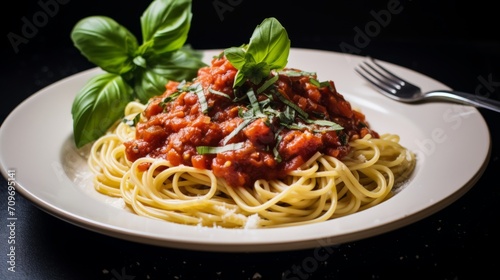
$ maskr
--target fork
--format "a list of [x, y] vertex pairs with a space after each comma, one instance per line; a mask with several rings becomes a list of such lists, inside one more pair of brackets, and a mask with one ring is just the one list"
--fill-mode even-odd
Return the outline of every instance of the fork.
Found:
[[500, 102], [495, 100], [472, 94], [463, 92], [446, 90], [437, 90], [424, 92], [417, 86], [397, 76], [382, 66], [371, 57], [366, 57], [369, 58], [355, 68], [355, 71], [371, 84], [376, 87], [377, 90], [386, 96], [395, 100], [409, 103], [421, 101], [429, 99], [438, 99], [457, 102], [463, 104], [484, 108], [498, 112], [500, 112]]

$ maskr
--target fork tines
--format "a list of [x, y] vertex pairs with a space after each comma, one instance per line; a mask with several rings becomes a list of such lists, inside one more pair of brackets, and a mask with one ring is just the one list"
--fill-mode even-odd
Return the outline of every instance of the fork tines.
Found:
[[382, 66], [378, 63], [371, 57], [367, 57], [367, 60], [362, 62], [355, 71], [372, 84], [381, 90], [393, 94], [395, 94], [397, 90], [404, 86], [405, 82], [400, 78]]

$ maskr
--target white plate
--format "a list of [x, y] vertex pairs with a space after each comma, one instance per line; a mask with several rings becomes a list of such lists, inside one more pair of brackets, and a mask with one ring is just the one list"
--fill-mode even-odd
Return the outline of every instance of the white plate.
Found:
[[[343, 243], [387, 232], [424, 218], [450, 204], [472, 187], [484, 170], [489, 155], [490, 141], [488, 128], [479, 112], [474, 108], [448, 103], [432, 103], [413, 105], [398, 103], [377, 93], [354, 72], [354, 66], [363, 58], [353, 55], [306, 49], [292, 49], [288, 65], [302, 70], [318, 72], [319, 80], [333, 80], [338, 90], [357, 108], [361, 109], [374, 129], [381, 133], [395, 133], [401, 135], [401, 143], [417, 153], [418, 161], [414, 174], [403, 190], [386, 202], [367, 210], [345, 217], [310, 225], [270, 229], [228, 229], [187, 226], [141, 217], [123, 209], [119, 200], [113, 200], [96, 193], [88, 183], [89, 175], [82, 157], [76, 152], [72, 143], [72, 119], [70, 111], [73, 98], [87, 80], [102, 70], [91, 69], [67, 78], [41, 90], [20, 104], [8, 117], [0, 128], [0, 162], [3, 175], [7, 176], [8, 170], [16, 170], [17, 191], [43, 210], [59, 218], [81, 227], [114, 237], [154, 245], [178, 248], [217, 251], [273, 251], [312, 248]], [[426, 76], [393, 64], [382, 63], [427, 90], [448, 88], [446, 86]], [[219, 50], [209, 50], [204, 52], [207, 64]]]

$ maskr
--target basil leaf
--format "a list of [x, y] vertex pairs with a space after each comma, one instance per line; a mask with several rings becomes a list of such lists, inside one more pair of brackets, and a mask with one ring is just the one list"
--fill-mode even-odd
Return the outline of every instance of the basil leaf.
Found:
[[182, 47], [187, 39], [192, 17], [191, 6], [191, 0], [179, 0], [175, 1], [163, 0], [155, 0], [148, 7], [141, 17], [141, 25], [144, 44], [149, 46], [148, 50], [152, 50], [156, 54], [160, 54], [173, 51]]
[[176, 81], [191, 80], [197, 75], [198, 70], [206, 65], [201, 58], [202, 57], [201, 53], [193, 51], [189, 46], [185, 46], [177, 51], [166, 53], [151, 59], [148, 67], [154, 72], [163, 76], [167, 79]]
[[74, 27], [71, 33], [71, 38], [76, 48], [91, 62], [108, 72], [118, 74], [126, 73], [134, 68], [133, 60], [134, 54], [138, 48], [137, 40], [133, 34], [124, 27], [109, 17], [101, 16], [92, 16], [80, 20]]
[[241, 69], [245, 63], [245, 51], [240, 47], [232, 47], [225, 50], [224, 49], [224, 54], [234, 67], [238, 69]]
[[109, 73], [104, 73], [96, 76], [89, 80], [76, 96], [73, 102], [71, 111], [73, 118], [73, 132], [75, 144], [79, 148], [95, 140], [104, 134], [123, 114], [124, 109], [127, 104], [132, 98], [132, 89], [123, 79], [120, 75]]
[[166, 85], [168, 81], [165, 77], [157, 73], [150, 69], [138, 68], [135, 73], [134, 80], [135, 78], [134, 86], [135, 94], [139, 99], [141, 103], [147, 103], [150, 98], [164, 93], [166, 90]]
[[282, 69], [287, 65], [287, 61], [291, 44], [285, 29], [276, 18], [266, 18], [261, 24], [257, 26], [253, 33], [248, 47], [247, 54], [253, 57], [256, 62], [266, 62], [271, 69]]
[[247, 63], [240, 69], [241, 73], [245, 75], [250, 81], [251, 82], [256, 85], [258, 84], [264, 79], [268, 77], [271, 71], [270, 65], [264, 62], [255, 63], [251, 62], [252, 63]]
[[191, 80], [197, 75], [198, 69], [206, 65], [201, 59], [201, 54], [192, 50], [187, 46], [186, 46], [176, 51], [166, 53], [161, 56], [150, 57], [149, 62], [146, 63], [145, 68], [137, 68], [134, 72], [134, 86], [135, 92], [140, 101], [146, 103], [151, 97], [162, 94], [166, 91], [165, 86], [169, 80], [181, 82], [185, 80]]

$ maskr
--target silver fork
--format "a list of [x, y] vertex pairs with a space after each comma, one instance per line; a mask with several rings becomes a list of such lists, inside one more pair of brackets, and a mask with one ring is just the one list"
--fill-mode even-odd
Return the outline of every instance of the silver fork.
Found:
[[463, 104], [484, 108], [498, 112], [500, 112], [500, 102], [495, 100], [472, 94], [463, 92], [446, 90], [439, 90], [424, 92], [417, 86], [397, 76], [385, 68], [383, 67], [372, 58], [368, 56], [368, 59], [363, 62], [354, 70], [371, 84], [376, 87], [377, 90], [386, 96], [398, 101], [410, 103], [430, 99], [438, 99], [457, 102]]

